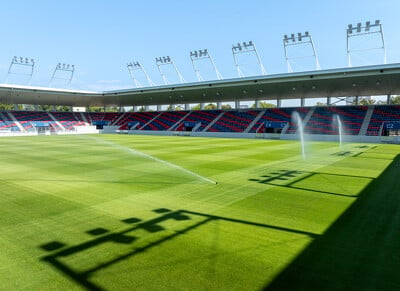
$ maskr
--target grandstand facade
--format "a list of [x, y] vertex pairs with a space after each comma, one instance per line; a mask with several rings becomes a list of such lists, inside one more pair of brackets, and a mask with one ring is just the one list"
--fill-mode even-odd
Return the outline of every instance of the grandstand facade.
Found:
[[[346, 136], [363, 137], [395, 135], [397, 131], [384, 130], [384, 124], [400, 121], [400, 108], [396, 105], [390, 105], [390, 96], [400, 94], [400, 64], [385, 65], [294, 73], [223, 80], [105, 92], [90, 92], [8, 85], [0, 85], [0, 103], [15, 104], [85, 106], [120, 107], [128, 106], [148, 108], [152, 105], [164, 105], [185, 104], [185, 110], [176, 111], [114, 112], [68, 112], [10, 111], [0, 112], [0, 134], [27, 134], [45, 130], [49, 133], [62, 133], [83, 132], [89, 128], [110, 132], [152, 134], [173, 134], [257, 137], [271, 137], [271, 134], [279, 134], [279, 139], [296, 134], [297, 128], [291, 117], [295, 110], [299, 113], [304, 122], [306, 133], [315, 136], [338, 135], [338, 128], [334, 121], [337, 115], [342, 121]], [[355, 106], [335, 106], [331, 99], [352, 97], [357, 101], [358, 96], [374, 96], [378, 95], [387, 96], [387, 105]], [[256, 103], [261, 100], [276, 100], [277, 108], [262, 109], [257, 108], [221, 110], [221, 102], [233, 101], [238, 105], [243, 101], [252, 101]], [[281, 101], [288, 99], [300, 99], [303, 106], [307, 98], [320, 98], [326, 96], [327, 106], [281, 108]], [[188, 110], [188, 103], [204, 104], [212, 101], [218, 105], [216, 110]]]
[[[349, 136], [384, 136], [391, 135], [390, 131], [384, 130], [383, 125], [389, 122], [400, 122], [400, 105], [371, 105], [369, 106], [326, 106], [256, 109], [222, 110], [172, 111], [130, 112], [48, 112], [26, 111], [6, 111], [0, 112], [0, 133], [34, 133], [41, 127], [48, 127], [49, 133], [70, 132], [82, 132], [86, 128], [95, 128], [109, 132], [144, 134], [159, 134], [168, 135], [179, 134], [194, 135], [203, 134], [203, 135], [220, 133], [220, 137], [230, 133], [239, 134], [248, 137], [269, 137], [277, 134], [281, 137], [296, 134], [297, 126], [292, 120], [292, 112], [298, 112], [304, 121], [305, 133], [312, 135], [338, 135], [338, 127], [335, 121], [338, 115], [342, 121], [344, 133]], [[280, 128], [274, 131], [271, 124], [283, 124]]]

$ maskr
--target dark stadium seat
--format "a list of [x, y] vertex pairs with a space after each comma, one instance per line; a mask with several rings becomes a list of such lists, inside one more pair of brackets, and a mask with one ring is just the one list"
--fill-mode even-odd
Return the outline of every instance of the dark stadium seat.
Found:
[[255, 125], [251, 128], [250, 132], [253, 132], [260, 131], [262, 126], [267, 122], [271, 121], [274, 122], [288, 122], [291, 124], [289, 128], [287, 133], [293, 133], [295, 132], [297, 127], [296, 125], [292, 125], [291, 120], [292, 122], [292, 115], [294, 111], [298, 111], [300, 115], [303, 119], [307, 113], [309, 109], [310, 108], [270, 108], [265, 110], [265, 112]]
[[231, 110], [233, 111], [226, 111], [222, 117], [208, 129], [208, 131], [217, 132], [243, 132], [256, 117], [260, 111], [254, 110], [241, 110], [237, 111]]
[[[143, 126], [150, 121], [160, 113], [156, 112], [127, 112], [122, 119], [119, 120], [117, 124], [121, 128], [119, 129], [124, 130], [128, 129], [128, 124], [131, 123], [137, 123], [137, 122], [141, 125], [136, 129], [141, 129], [142, 125]], [[152, 126], [149, 127], [153, 129], [151, 130], [157, 130], [156, 127], [150, 127]]]
[[373, 112], [367, 131], [366, 135], [372, 136], [376, 136], [379, 135], [380, 130], [383, 123], [383, 122], [388, 121], [399, 121], [400, 119], [400, 105], [376, 105]]
[[[0, 131], [20, 131], [19, 125], [13, 120], [12, 115], [21, 125], [25, 131], [35, 130], [35, 123], [40, 122], [50, 124], [53, 129], [60, 130], [59, 123], [67, 130], [73, 130], [78, 126], [83, 126], [103, 121], [110, 125], [114, 123], [121, 129], [126, 129], [130, 126], [136, 125], [137, 130], [165, 131], [169, 130], [180, 131], [186, 130], [184, 124], [190, 124], [190, 130], [202, 131], [215, 121], [206, 131], [211, 132], [244, 132], [260, 113], [265, 112], [250, 129], [249, 133], [264, 132], [266, 122], [280, 122], [289, 123], [286, 134], [296, 133], [297, 125], [292, 119], [293, 112], [297, 111], [303, 119], [310, 113], [311, 107], [294, 107], [292, 108], [283, 108], [224, 110], [173, 111], [153, 112], [128, 112], [124, 113], [114, 112], [88, 112], [84, 113], [74, 112], [58, 112], [20, 111], [0, 112]], [[345, 133], [351, 135], [358, 135], [368, 110], [368, 106], [322, 106], [313, 108], [313, 113], [305, 125], [305, 132], [309, 134], [338, 134], [338, 128], [335, 119], [336, 115], [340, 116]], [[367, 131], [367, 135], [378, 135], [384, 121], [400, 121], [400, 105], [375, 105], [373, 113]]]
[[337, 121], [335, 116], [339, 116], [343, 126], [344, 134], [351, 135], [358, 135], [359, 132], [367, 111], [368, 107], [366, 106], [340, 106], [322, 107], [316, 107], [316, 108], [313, 114], [310, 119], [307, 123], [305, 127], [305, 132], [312, 134], [332, 134], [330, 135], [338, 134], [338, 130]]

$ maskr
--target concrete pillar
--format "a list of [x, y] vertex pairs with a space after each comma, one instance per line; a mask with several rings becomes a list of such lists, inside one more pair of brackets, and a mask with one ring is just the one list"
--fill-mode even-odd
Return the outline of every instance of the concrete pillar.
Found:
[[35, 104], [34, 107], [34, 111], [38, 111], [39, 108], [37, 104]]
[[217, 109], [220, 110], [222, 109], [222, 102], [218, 101], [217, 104]]
[[303, 97], [300, 98], [301, 106], [302, 107], [306, 106], [305, 105], [305, 98]]
[[277, 108], [280, 108], [281, 106], [281, 99], [277, 99]]
[[205, 106], [205, 103], [200, 103], [200, 109], [203, 110], [204, 110]]
[[387, 102], [386, 102], [389, 106], [391, 103], [391, 94], [388, 94], [387, 97]]
[[51, 111], [55, 112], [56, 110], [56, 106], [54, 105], [51, 106]]
[[133, 111], [136, 112], [138, 111], [138, 106], [133, 106]]
[[235, 100], [235, 109], [240, 109], [240, 100]]
[[260, 100], [255, 100], [255, 108], [260, 108]]
[[145, 111], [149, 111], [149, 107], [150, 109], [149, 105], [145, 105]]
[[190, 110], [190, 104], [185, 104], [184, 106], [185, 110]]
[[157, 105], [157, 111], [161, 111], [162, 110], [162, 106], [161, 105]]
[[14, 109], [15, 111], [19, 110], [18, 105], [19, 104], [14, 104]]
[[327, 97], [327, 105], [330, 106], [331, 104], [331, 97]]
[[355, 105], [359, 105], [359, 96], [356, 96], [355, 99]]

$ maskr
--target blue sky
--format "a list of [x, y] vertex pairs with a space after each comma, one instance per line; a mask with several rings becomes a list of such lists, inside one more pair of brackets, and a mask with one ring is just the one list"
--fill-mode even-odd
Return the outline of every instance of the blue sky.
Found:
[[[251, 40], [255, 43], [268, 74], [287, 73], [282, 40], [283, 35], [300, 32], [309, 31], [312, 35], [322, 69], [337, 68], [347, 66], [346, 51], [346, 24], [380, 19], [383, 25], [386, 43], [388, 63], [400, 62], [400, 35], [398, 31], [400, 24], [400, 1], [394, 0], [312, 1], [287, 1], [254, 0], [240, 1], [232, 0], [172, 1], [72, 0], [38, 0], [32, 1], [6, 0], [1, 2], [2, 17], [0, 19], [1, 35], [0, 58], [0, 83], [5, 81], [9, 65], [13, 56], [22, 56], [36, 59], [36, 66], [31, 85], [46, 86], [57, 63], [61, 62], [76, 65], [76, 71], [71, 87], [75, 89], [94, 90], [108, 90], [135, 87], [125, 66], [128, 61], [139, 60], [155, 83], [163, 84], [154, 60], [157, 56], [170, 55], [187, 81], [197, 81], [189, 57], [189, 52], [193, 50], [207, 48], [224, 78], [237, 77], [230, 46], [234, 43]], [[15, 75], [12, 81], [23, 85], [25, 78]], [[211, 77], [209, 71], [206, 76]]]

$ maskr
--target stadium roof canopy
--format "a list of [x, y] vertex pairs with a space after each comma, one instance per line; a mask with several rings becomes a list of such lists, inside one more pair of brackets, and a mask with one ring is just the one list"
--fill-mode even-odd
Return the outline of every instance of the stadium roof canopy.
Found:
[[216, 101], [227, 102], [236, 100], [245, 101], [331, 97], [393, 95], [400, 94], [400, 63], [393, 64], [347, 68], [312, 71], [258, 76], [192, 83], [101, 92], [94, 92], [4, 84], [0, 84], [0, 103], [11, 104], [64, 105], [71, 106], [130, 106], [199, 103], [218, 102]]

